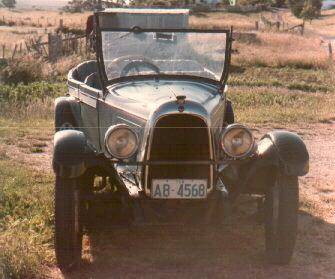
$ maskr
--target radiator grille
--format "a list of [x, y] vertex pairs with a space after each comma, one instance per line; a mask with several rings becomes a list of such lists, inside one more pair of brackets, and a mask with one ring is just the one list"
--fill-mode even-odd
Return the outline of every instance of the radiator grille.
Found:
[[[163, 117], [159, 120], [153, 132], [153, 138], [151, 146], [150, 161], [188, 161], [192, 162], [197, 161], [208, 161], [210, 158], [210, 149], [208, 130], [206, 123], [201, 119], [195, 116], [181, 114]], [[150, 166], [148, 174], [148, 187], [151, 187], [151, 180], [157, 178], [157, 179], [172, 178], [197, 179], [208, 179], [210, 172], [210, 165], [188, 165], [170, 165]]]

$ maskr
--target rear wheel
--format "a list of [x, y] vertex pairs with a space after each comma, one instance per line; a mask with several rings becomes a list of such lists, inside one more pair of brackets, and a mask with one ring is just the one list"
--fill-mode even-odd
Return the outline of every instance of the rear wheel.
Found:
[[264, 207], [265, 213], [265, 242], [267, 259], [270, 263], [282, 265], [287, 264], [290, 262], [293, 252], [295, 244], [297, 231], [298, 207], [299, 199], [298, 178], [294, 176], [289, 176], [281, 174], [276, 180], [273, 187], [270, 187], [266, 194]]
[[56, 176], [55, 198], [55, 249], [57, 261], [59, 268], [63, 270], [68, 270], [76, 265], [80, 263], [82, 250], [82, 239], [81, 210], [81, 195], [79, 179], [72, 179], [57, 177]]

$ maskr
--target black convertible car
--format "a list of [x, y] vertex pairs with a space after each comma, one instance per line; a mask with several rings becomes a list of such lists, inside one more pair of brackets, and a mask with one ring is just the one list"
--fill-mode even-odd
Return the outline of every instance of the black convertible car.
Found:
[[94, 40], [97, 60], [81, 63], [68, 73], [68, 95], [57, 99], [55, 103], [55, 127], [53, 166], [56, 177], [55, 196], [55, 246], [58, 265], [63, 269], [68, 269], [81, 260], [83, 228], [86, 216], [90, 213], [92, 200], [97, 196], [105, 193], [112, 202], [115, 219], [126, 225], [147, 222], [183, 222], [203, 223], [213, 226], [222, 223], [231, 205], [240, 194], [256, 194], [263, 197], [266, 255], [270, 263], [283, 264], [289, 263], [294, 247], [297, 229], [298, 191], [298, 177], [308, 173], [309, 156], [304, 143], [296, 134], [284, 131], [276, 131], [266, 134], [257, 143], [250, 128], [234, 122], [233, 109], [226, 95], [232, 41], [232, 30], [154, 29], [148, 29], [137, 26], [130, 28], [114, 28], [109, 24], [109, 12], [97, 12], [95, 16]]

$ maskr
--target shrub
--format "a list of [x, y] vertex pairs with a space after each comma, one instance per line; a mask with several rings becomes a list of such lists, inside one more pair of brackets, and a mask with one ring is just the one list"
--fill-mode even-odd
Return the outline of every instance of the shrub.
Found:
[[1, 72], [1, 78], [4, 83], [15, 84], [21, 83], [28, 84], [28, 83], [40, 80], [43, 78], [42, 63], [39, 61], [34, 60], [31, 58], [27, 57], [25, 58], [11, 61]]
[[40, 101], [44, 101], [51, 98], [52, 99], [65, 93], [66, 89], [66, 85], [62, 83], [57, 84], [53, 84], [45, 82], [35, 82], [28, 85], [20, 84], [16, 86], [12, 85], [0, 85], [0, 106], [2, 102], [3, 103], [20, 104], [26, 105], [33, 102]]

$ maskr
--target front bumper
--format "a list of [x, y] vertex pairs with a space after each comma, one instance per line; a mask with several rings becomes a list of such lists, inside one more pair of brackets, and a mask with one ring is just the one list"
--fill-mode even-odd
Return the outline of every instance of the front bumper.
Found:
[[[151, 196], [149, 189], [145, 187], [145, 175], [140, 171], [149, 166], [180, 166], [181, 168], [184, 166], [211, 166], [213, 172], [213, 176], [210, 180], [207, 191], [208, 195], [217, 190], [227, 196], [227, 190], [225, 180], [225, 175], [230, 178], [226, 181], [230, 181], [232, 176], [236, 180], [236, 174], [242, 165], [248, 164], [251, 160], [255, 159], [248, 158], [243, 160], [230, 160], [210, 161], [212, 160], [204, 161], [149, 161], [132, 163], [124, 162], [118, 162], [116, 165], [116, 169], [120, 177], [128, 189], [132, 189], [134, 192], [134, 187], [137, 188], [138, 195], [136, 196], [141, 196], [140, 193], [143, 192], [144, 196], [149, 197]], [[187, 179], [194, 179], [191, 177], [187, 177]], [[169, 178], [174, 180], [174, 177]]]

